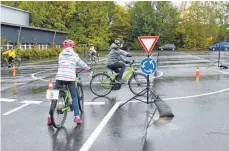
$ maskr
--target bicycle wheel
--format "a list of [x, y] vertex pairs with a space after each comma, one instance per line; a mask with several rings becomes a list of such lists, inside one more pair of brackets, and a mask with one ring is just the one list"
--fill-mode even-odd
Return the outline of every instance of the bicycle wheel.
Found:
[[6, 61], [2, 60], [1, 63], [1, 67], [4, 68], [8, 68], [8, 66]]
[[77, 90], [78, 94], [78, 100], [79, 108], [82, 114], [84, 111], [84, 96], [82, 84], [78, 84], [77, 88], [78, 92]]
[[143, 95], [147, 92], [146, 91], [140, 94], [139, 93], [145, 89], [146, 87], [147, 89], [147, 76], [145, 74], [139, 73], [134, 73], [130, 78], [128, 82], [129, 87], [132, 93], [136, 95], [139, 94], [139, 95]]
[[65, 104], [65, 97], [64, 95], [60, 95], [59, 99], [57, 100], [52, 100], [51, 107], [51, 115], [50, 113], [52, 123], [55, 128], [61, 128], [64, 124], [66, 120], [67, 116], [67, 112], [66, 108], [65, 110], [62, 109], [64, 109], [66, 105]]
[[15, 60], [14, 62], [16, 70], [17, 69], [18, 69], [20, 65], [20, 61], [19, 60]]
[[112, 83], [112, 81], [109, 75], [108, 75], [104, 73], [97, 73], [99, 74], [95, 74], [92, 78], [90, 82], [90, 88], [91, 90], [96, 96], [103, 97], [107, 95], [111, 92], [112, 88], [111, 81]]

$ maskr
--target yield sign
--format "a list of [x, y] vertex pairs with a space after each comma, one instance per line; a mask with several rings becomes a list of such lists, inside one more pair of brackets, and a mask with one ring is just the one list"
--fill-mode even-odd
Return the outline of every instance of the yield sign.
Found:
[[139, 37], [138, 38], [138, 39], [147, 53], [149, 55], [151, 52], [157, 41], [159, 37], [160, 36], [141, 36]]

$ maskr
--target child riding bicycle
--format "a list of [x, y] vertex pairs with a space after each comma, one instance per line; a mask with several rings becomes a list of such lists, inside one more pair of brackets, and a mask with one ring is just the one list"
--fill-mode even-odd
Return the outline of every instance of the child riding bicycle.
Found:
[[[78, 54], [74, 52], [75, 45], [74, 41], [70, 40], [65, 40], [62, 44], [64, 49], [63, 50], [59, 55], [58, 62], [58, 71], [56, 75], [56, 82], [55, 89], [59, 89], [62, 88], [63, 85], [67, 85], [69, 88], [73, 102], [74, 118], [73, 122], [82, 124], [82, 119], [81, 121], [80, 116], [78, 102], [77, 89], [75, 85], [76, 75], [76, 65], [78, 65], [86, 70], [90, 70], [90, 67], [79, 58]], [[52, 124], [50, 115], [51, 113], [51, 106], [50, 109], [47, 124]]]
[[93, 44], [90, 44], [89, 54], [90, 58], [89, 56], [89, 61], [92, 61], [92, 58], [95, 57], [97, 52], [96, 51]]
[[8, 68], [10, 68], [14, 58], [16, 57], [16, 54], [14, 50], [12, 49], [13, 50], [10, 49], [2, 53], [2, 55], [7, 55], [7, 60], [8, 58], [7, 62], [8, 60]]
[[118, 38], [114, 41], [115, 42], [111, 44], [110, 48], [110, 52], [108, 56], [107, 67], [108, 68], [115, 72], [115, 73], [119, 73], [118, 78], [117, 76], [117, 81], [122, 84], [126, 82], [122, 80], [122, 77], [126, 67], [125, 63], [126, 64], [130, 63], [130, 62], [125, 60], [122, 56], [131, 57], [131, 55], [125, 51], [121, 49], [123, 47], [124, 41], [123, 39], [119, 38]]

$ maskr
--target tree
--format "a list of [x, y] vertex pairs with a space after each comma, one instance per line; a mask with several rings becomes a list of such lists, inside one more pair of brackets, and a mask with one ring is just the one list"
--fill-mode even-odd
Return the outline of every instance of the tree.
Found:
[[130, 27], [130, 16], [128, 12], [123, 6], [117, 5], [116, 4], [114, 15], [113, 13], [111, 27], [110, 29], [112, 42], [115, 38], [120, 38], [127, 39], [129, 33]]
[[140, 1], [136, 2], [132, 8], [130, 8], [129, 12], [131, 16], [131, 29], [129, 34], [128, 39], [129, 42], [131, 47], [137, 49], [142, 49], [142, 48], [138, 41], [137, 37], [139, 36], [146, 35], [144, 36], [151, 35], [156, 35], [156, 15], [154, 7], [152, 2], [148, 1], [144, 2], [143, 1], [139, 2]]
[[74, 4], [74, 2], [67, 2], [67, 3], [63, 1], [47, 2], [46, 1], [40, 2], [30, 2], [22, 1], [17, 7], [31, 12], [30, 21], [30, 25], [40, 27], [52, 29], [62, 30], [66, 31], [73, 14], [74, 14], [75, 9]]
[[92, 2], [75, 2], [75, 6], [76, 10], [74, 17], [72, 18], [73, 22], [71, 22], [69, 31], [70, 31], [69, 37], [70, 37], [76, 41], [79, 45], [86, 42], [88, 44], [93, 43], [98, 50], [107, 50], [109, 46], [110, 35], [109, 28], [110, 28], [109, 23], [109, 13], [110, 5], [114, 2], [94, 2], [90, 1]]
[[[158, 45], [161, 45], [171, 43], [178, 45], [179, 41], [178, 36], [179, 38], [179, 33], [178, 33], [177, 29], [179, 26], [179, 15], [180, 15], [177, 9], [172, 4], [172, 2], [166, 2], [158, 1], [156, 7], [156, 33], [160, 38], [159, 42], [158, 40]], [[182, 31], [183, 30], [179, 31], [182, 32]]]

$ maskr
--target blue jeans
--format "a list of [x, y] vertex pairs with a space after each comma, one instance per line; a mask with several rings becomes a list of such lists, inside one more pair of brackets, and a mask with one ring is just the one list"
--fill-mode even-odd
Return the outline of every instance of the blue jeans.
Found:
[[[80, 115], [79, 111], [78, 96], [77, 90], [75, 85], [75, 81], [66, 81], [56, 80], [55, 89], [60, 89], [64, 86], [62, 85], [67, 85], [69, 89], [73, 103], [74, 116], [78, 116]], [[51, 107], [49, 112], [50, 113], [51, 111]]]

